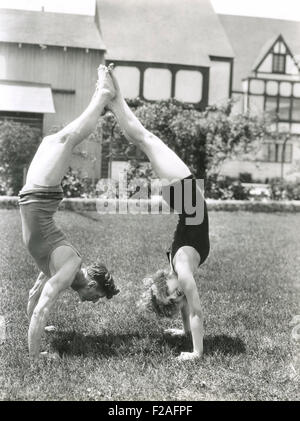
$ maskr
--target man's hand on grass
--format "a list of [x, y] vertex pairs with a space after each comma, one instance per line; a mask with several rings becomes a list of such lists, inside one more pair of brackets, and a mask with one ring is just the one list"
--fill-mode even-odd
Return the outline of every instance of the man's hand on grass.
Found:
[[174, 328], [176, 329], [169, 328], [171, 329], [165, 329], [164, 332], [166, 334], [174, 337], [179, 336], [179, 337], [183, 337], [187, 334], [183, 331], [185, 330], [179, 329]]
[[54, 332], [56, 331], [56, 327], [52, 325], [48, 325], [50, 326], [47, 326], [44, 328], [45, 332], [49, 333]]
[[179, 361], [184, 361], [195, 360], [200, 358], [203, 356], [200, 353], [196, 352], [181, 352], [181, 353], [176, 359]]
[[44, 359], [51, 360], [56, 360], [60, 359], [60, 358], [59, 354], [55, 352], [44, 351], [40, 353], [40, 357]]

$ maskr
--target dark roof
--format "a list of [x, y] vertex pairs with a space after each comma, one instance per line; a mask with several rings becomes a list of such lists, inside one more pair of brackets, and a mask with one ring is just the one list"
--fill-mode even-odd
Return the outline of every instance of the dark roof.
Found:
[[56, 46], [97, 49], [105, 50], [105, 46], [93, 16], [89, 16], [68, 14], [32, 11], [5, 9], [0, 9], [0, 42], [9, 42], [35, 44], [42, 44]]
[[97, 0], [100, 28], [107, 46], [108, 59], [149, 62], [182, 64], [204, 66], [209, 66], [209, 55], [233, 57], [233, 51], [218, 17], [214, 11], [209, 0]]
[[241, 90], [241, 80], [249, 76], [254, 66], [257, 62], [258, 56], [262, 54], [262, 48], [264, 47], [266, 53], [267, 46], [271, 46], [272, 41], [281, 34], [296, 59], [300, 57], [300, 22], [275, 19], [243, 16], [227, 15], [218, 15], [220, 20], [224, 27], [233, 48], [235, 54], [233, 88], [235, 90]]

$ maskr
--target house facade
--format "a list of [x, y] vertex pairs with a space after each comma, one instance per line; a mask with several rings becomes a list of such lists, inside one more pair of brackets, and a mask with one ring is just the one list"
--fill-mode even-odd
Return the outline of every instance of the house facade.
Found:
[[[94, 91], [97, 78], [96, 70], [100, 63], [104, 63], [105, 46], [98, 27], [94, 17], [43, 12], [4, 9], [0, 9], [0, 119], [14, 120], [41, 128], [44, 135], [68, 123], [78, 116], [87, 105]], [[101, 174], [101, 144], [88, 140], [78, 147], [74, 154], [72, 161], [72, 167], [81, 169], [83, 174], [91, 178], [99, 178]]]
[[300, 22], [272, 19], [235, 16], [219, 15], [220, 21], [225, 29], [235, 53], [232, 95], [236, 102], [235, 107], [237, 112], [249, 112], [259, 116], [266, 112], [272, 119], [272, 136], [265, 138], [258, 153], [249, 160], [238, 160], [226, 162], [222, 169], [224, 175], [237, 176], [242, 173], [250, 173], [254, 181], [267, 181], [276, 177], [283, 177], [291, 180], [295, 175], [299, 176], [300, 166], [300, 71], [299, 63], [300, 55]]
[[[267, 111], [274, 113], [274, 133], [278, 135], [264, 141], [258, 154], [248, 161], [243, 160], [226, 162], [222, 169], [222, 174], [238, 177], [240, 173], [250, 173], [253, 179], [262, 181], [282, 175], [286, 177], [295, 172], [300, 161], [300, 96], [299, 92], [300, 22], [292, 22], [270, 19], [221, 15], [216, 14], [209, 0], [95, 0], [95, 16], [82, 16], [43, 12], [32, 12], [0, 9], [0, 118], [10, 118], [41, 126], [45, 134], [54, 128], [69, 122], [78, 116], [88, 103], [95, 86], [97, 65], [104, 62], [115, 62], [115, 70], [125, 97], [132, 98], [139, 97], [148, 101], [172, 98], [191, 103], [203, 110], [207, 105], [220, 104], [232, 96], [235, 100], [235, 112], [249, 111], [257, 114]], [[82, 169], [84, 174], [94, 178], [114, 176], [125, 166], [124, 161], [111, 161], [105, 148], [91, 140], [84, 143], [74, 155], [72, 166]]]

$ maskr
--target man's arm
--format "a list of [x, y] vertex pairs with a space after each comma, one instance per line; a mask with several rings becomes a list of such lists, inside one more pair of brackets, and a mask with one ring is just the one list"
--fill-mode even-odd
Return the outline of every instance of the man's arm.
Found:
[[72, 256], [55, 275], [48, 280], [43, 289], [38, 302], [33, 312], [30, 323], [28, 334], [29, 354], [33, 359], [37, 359], [39, 355], [41, 339], [42, 334], [46, 325], [48, 316], [56, 301], [60, 293], [71, 285], [78, 270], [81, 264], [81, 259], [77, 256]]
[[30, 321], [33, 311], [37, 304], [43, 289], [48, 279], [44, 273], [42, 272], [41, 271], [33, 287], [30, 289], [27, 307], [27, 315]]

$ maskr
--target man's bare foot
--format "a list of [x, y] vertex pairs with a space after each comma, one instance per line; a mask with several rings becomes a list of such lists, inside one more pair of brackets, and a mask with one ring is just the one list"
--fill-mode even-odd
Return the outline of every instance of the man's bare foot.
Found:
[[107, 97], [107, 100], [110, 101], [116, 96], [116, 92], [112, 78], [110, 73], [107, 67], [101, 64], [98, 68], [98, 78], [96, 86], [96, 91], [94, 96], [98, 96], [99, 95]]
[[40, 357], [48, 360], [59, 360], [60, 358], [59, 354], [56, 352], [42, 351], [44, 352], [40, 352]]

